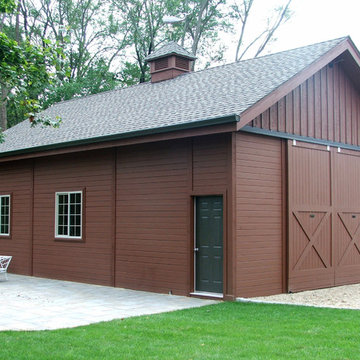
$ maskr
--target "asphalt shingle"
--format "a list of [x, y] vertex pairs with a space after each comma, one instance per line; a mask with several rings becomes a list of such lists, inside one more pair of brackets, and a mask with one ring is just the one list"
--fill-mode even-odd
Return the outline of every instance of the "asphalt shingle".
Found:
[[111, 135], [125, 134], [152, 129], [160, 129], [168, 126], [189, 124], [208, 119], [229, 116], [235, 114], [239, 115], [336, 46], [346, 38], [341, 38], [296, 49], [199, 71], [182, 75], [170, 80], [156, 83], [145, 83], [122, 89], [102, 93], [59, 103], [44, 111], [44, 115], [54, 118], [59, 115], [62, 119], [61, 128], [39, 127], [31, 128], [28, 119], [5, 131], [5, 142], [0, 145], [0, 153], [29, 149], [44, 146], [89, 139]]
[[192, 60], [196, 60], [196, 57], [185, 49], [173, 41], [170, 41], [164, 45], [156, 51], [152, 53], [145, 58], [146, 61], [150, 61], [174, 54], [182, 56]]

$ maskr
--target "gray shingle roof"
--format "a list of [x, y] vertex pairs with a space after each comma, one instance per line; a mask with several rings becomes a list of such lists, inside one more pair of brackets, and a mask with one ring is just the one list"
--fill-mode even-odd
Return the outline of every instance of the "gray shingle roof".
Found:
[[166, 44], [160, 48], [156, 51], [152, 53], [145, 58], [146, 61], [152, 61], [156, 59], [164, 57], [168, 55], [174, 54], [182, 56], [187, 58], [191, 60], [195, 60], [196, 58], [195, 56], [173, 41], [171, 41]]
[[61, 116], [63, 121], [59, 129], [36, 127], [31, 129], [28, 119], [7, 130], [5, 143], [0, 144], [0, 155], [5, 156], [4, 152], [11, 152], [45, 146], [58, 146], [67, 142], [91, 139], [95, 142], [98, 137], [122, 134], [124, 137], [133, 132], [165, 128], [169, 126], [187, 125], [207, 119], [222, 117], [235, 114], [239, 115], [267, 95], [336, 46], [346, 38], [341, 38], [292, 50], [212, 68], [197, 72], [185, 74], [173, 79], [156, 83], [145, 83], [122, 89], [102, 93], [59, 103], [46, 110], [44, 114], [52, 117]]

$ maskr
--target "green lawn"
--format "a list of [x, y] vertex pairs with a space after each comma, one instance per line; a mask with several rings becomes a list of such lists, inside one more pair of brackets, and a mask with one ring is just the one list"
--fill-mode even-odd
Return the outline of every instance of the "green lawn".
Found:
[[163, 314], [119, 320], [71, 329], [51, 331], [25, 332], [0, 331], [0, 359], [177, 359], [308, 359], [360, 359], [360, 311], [289, 306], [241, 303], [227, 303]]

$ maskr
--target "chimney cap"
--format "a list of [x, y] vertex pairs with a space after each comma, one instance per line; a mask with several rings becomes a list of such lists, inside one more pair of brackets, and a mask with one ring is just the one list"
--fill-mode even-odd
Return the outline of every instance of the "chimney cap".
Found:
[[175, 42], [174, 41], [170, 41], [164, 45], [156, 51], [152, 53], [145, 58], [146, 61], [149, 62], [156, 60], [160, 58], [167, 57], [173, 55], [177, 55], [181, 57], [186, 58], [192, 61], [197, 59], [196, 58], [196, 57]]

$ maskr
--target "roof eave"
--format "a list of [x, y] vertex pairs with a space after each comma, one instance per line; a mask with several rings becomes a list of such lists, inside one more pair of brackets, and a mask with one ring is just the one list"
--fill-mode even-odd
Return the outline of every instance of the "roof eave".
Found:
[[171, 56], [176, 56], [188, 59], [191, 61], [195, 61], [197, 58], [193, 56], [183, 55], [185, 54], [181, 54], [174, 52], [170, 52], [172, 53], [169, 53], [157, 56], [152, 58], [146, 59], [145, 60], [146, 62], [150, 62], [163, 58]]
[[144, 136], [151, 135], [161, 134], [169, 132], [198, 128], [231, 123], [236, 123], [240, 121], [239, 115], [235, 114], [228, 115], [214, 118], [208, 118], [182, 124], [171, 125], [157, 128], [153, 128], [112, 135], [108, 135], [65, 142], [22, 149], [9, 151], [0, 153], [0, 158], [10, 157], [12, 156], [43, 152], [47, 151], [92, 144], [101, 143]]

